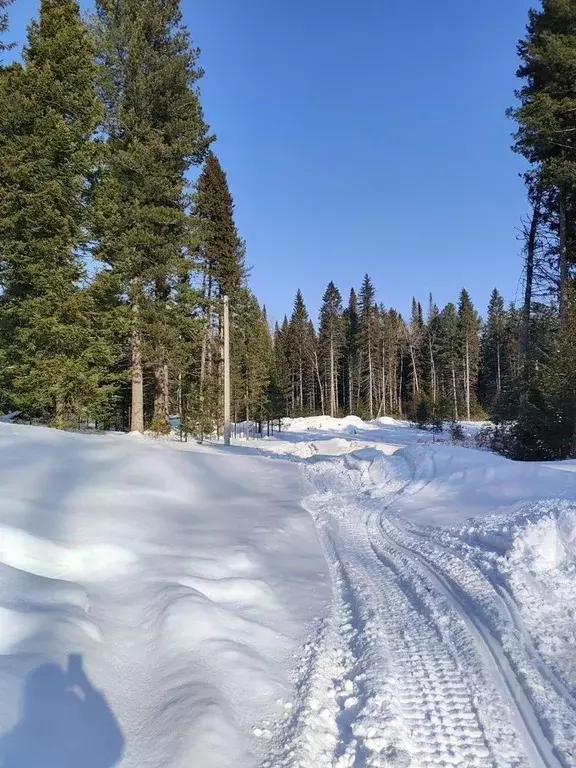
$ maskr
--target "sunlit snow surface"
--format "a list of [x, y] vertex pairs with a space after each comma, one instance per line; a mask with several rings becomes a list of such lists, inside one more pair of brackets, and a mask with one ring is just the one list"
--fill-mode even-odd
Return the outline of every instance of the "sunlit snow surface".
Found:
[[576, 766], [576, 463], [516, 464], [488, 453], [454, 446], [387, 417], [367, 424], [356, 417], [287, 420], [280, 435], [261, 441], [236, 441], [232, 448], [121, 435], [86, 436], [0, 423], [0, 767], [11, 768], [105, 768], [112, 765], [149, 768], [433, 766], [511, 767]]

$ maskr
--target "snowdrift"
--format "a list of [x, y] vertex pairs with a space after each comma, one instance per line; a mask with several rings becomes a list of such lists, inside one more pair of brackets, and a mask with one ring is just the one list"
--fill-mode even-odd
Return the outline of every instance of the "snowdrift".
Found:
[[254, 766], [267, 745], [266, 722], [292, 700], [292, 661], [312, 623], [325, 612], [329, 596], [326, 567], [311, 519], [298, 503], [306, 492], [297, 465], [214, 449], [129, 436], [89, 437], [35, 428], [0, 424], [0, 765], [60, 768], [102, 768], [114, 765], [132, 768]]

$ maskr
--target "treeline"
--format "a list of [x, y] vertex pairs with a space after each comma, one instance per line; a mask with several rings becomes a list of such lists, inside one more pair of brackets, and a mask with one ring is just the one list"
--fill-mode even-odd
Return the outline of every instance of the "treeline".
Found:
[[[263, 310], [248, 287], [244, 245], [234, 224], [233, 203], [224, 171], [212, 149], [214, 138], [205, 120], [197, 86], [202, 76], [198, 54], [182, 21], [179, 0], [96, 0], [94, 16], [83, 20], [76, 0], [41, 0], [38, 18], [30, 25], [21, 62], [0, 66], [0, 411], [20, 411], [25, 418], [64, 427], [91, 424], [122, 429], [167, 431], [171, 412], [180, 414], [201, 434], [219, 423], [222, 367], [221, 342], [222, 296], [231, 299], [235, 411], [240, 416], [261, 408], [269, 377], [272, 342]], [[11, 0], [0, 0], [0, 57], [11, 44], [5, 10]]]
[[180, 0], [95, 0], [95, 14], [83, 20], [76, 0], [41, 0], [38, 18], [30, 26], [21, 61], [7, 64], [5, 53], [11, 43], [5, 10], [12, 0], [0, 0], [0, 411], [19, 411], [24, 418], [63, 427], [89, 424], [122, 429], [168, 431], [171, 414], [178, 414], [189, 431], [202, 435], [220, 431], [222, 422], [222, 298], [229, 295], [232, 312], [232, 411], [235, 422], [317, 413], [438, 419], [490, 416], [497, 424], [493, 447], [520, 460], [576, 457], [576, 79], [576, 2], [543, 0], [541, 8], [530, 12], [526, 37], [519, 44], [521, 84], [510, 116], [518, 123], [514, 147], [529, 163], [525, 178], [531, 214], [525, 225], [525, 294], [521, 307], [507, 306], [495, 290], [483, 322], [464, 289], [456, 301], [439, 309], [432, 298], [414, 302], [410, 318], [377, 303], [370, 277], [343, 299], [334, 283], [328, 284], [317, 323], [312, 321], [299, 292], [291, 316], [271, 330], [266, 312], [249, 288], [246, 249], [234, 222], [234, 203], [201, 105], [199, 55], [181, 18]]
[[501, 409], [518, 375], [520, 366], [518, 350], [521, 314], [514, 306], [506, 308], [502, 296], [494, 289], [484, 323], [473, 305], [468, 292], [463, 288], [456, 304], [450, 302], [440, 310], [430, 295], [425, 309], [413, 298], [411, 317], [405, 320], [397, 310], [386, 308], [375, 301], [375, 287], [367, 274], [358, 292], [351, 290], [345, 306], [339, 289], [331, 281], [324, 295], [317, 326], [310, 320], [301, 291], [297, 292], [292, 315], [275, 328], [275, 379], [284, 412], [294, 417], [319, 413], [335, 416], [352, 414], [369, 419], [387, 415], [423, 420], [442, 419], [473, 419]]

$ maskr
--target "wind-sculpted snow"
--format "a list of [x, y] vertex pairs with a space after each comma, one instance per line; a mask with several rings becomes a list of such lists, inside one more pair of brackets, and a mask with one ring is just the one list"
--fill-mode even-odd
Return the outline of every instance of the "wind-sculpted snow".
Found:
[[127, 436], [89, 437], [3, 424], [0, 429], [0, 761], [2, 768], [124, 768], [255, 767], [268, 747], [265, 729], [253, 731], [261, 721], [277, 716], [292, 699], [290, 671], [311, 623], [326, 612], [329, 596], [326, 568], [311, 519], [298, 503], [306, 491], [297, 466], [191, 444], [187, 446]]

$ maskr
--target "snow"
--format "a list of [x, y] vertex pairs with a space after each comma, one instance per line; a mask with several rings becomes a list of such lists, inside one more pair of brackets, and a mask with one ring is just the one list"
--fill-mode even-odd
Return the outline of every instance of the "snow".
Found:
[[9, 768], [64, 768], [128, 766], [253, 766], [264, 746], [252, 729], [283, 709], [292, 696], [290, 672], [304, 635], [330, 599], [326, 568], [310, 516], [298, 504], [306, 489], [297, 466], [188, 444], [185, 452], [176, 444], [130, 437], [80, 436], [29, 427], [0, 426], [0, 734], [0, 764]]
[[[8, 768], [138, 766], [237, 766], [244, 768], [331, 768], [457, 766], [468, 768], [566, 768], [576, 766], [576, 462], [524, 464], [460, 446], [385, 416], [374, 420], [315, 418], [286, 420], [281, 433], [267, 440], [237, 440], [231, 448], [133, 436], [83, 436], [0, 423], [0, 733], [0, 764]], [[464, 431], [472, 435], [480, 426], [470, 422]]]

